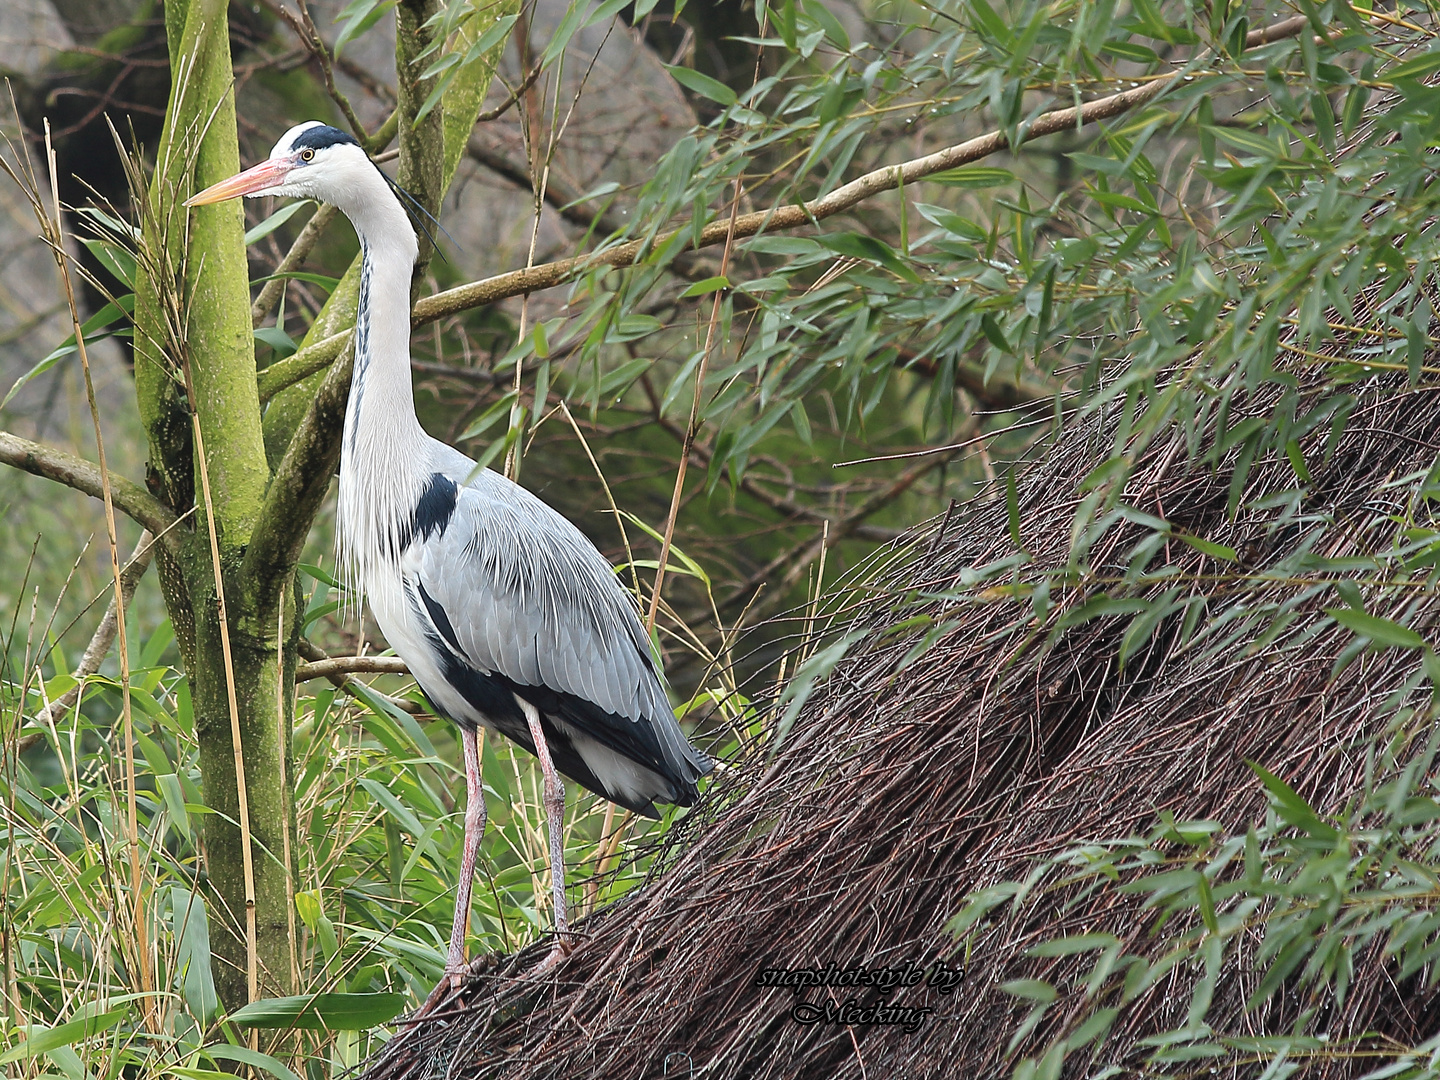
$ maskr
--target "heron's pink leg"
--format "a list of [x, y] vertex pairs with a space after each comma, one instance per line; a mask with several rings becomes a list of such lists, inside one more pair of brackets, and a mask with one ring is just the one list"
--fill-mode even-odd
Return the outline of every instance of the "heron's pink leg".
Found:
[[543, 973], [570, 951], [567, 908], [565, 894], [565, 870], [563, 852], [563, 819], [565, 796], [563, 782], [554, 765], [544, 735], [538, 711], [528, 702], [516, 697], [525, 714], [542, 772], [544, 784], [544, 805], [547, 812], [553, 899], [557, 942], [553, 951], [531, 975]]
[[474, 873], [478, 849], [486, 825], [486, 808], [481, 777], [478, 735], [475, 730], [461, 728], [467, 792], [461, 862], [450, 942], [444, 976], [411, 1019], [418, 1018], [430, 1013], [447, 995], [461, 986], [466, 968], [464, 948], [470, 913]]
[[479, 747], [477, 730], [461, 728], [467, 793], [461, 863], [446, 970], [450, 986], [458, 989], [465, 967], [465, 942], [471, 909], [471, 899], [476, 859], [486, 822], [486, 808], [481, 777]]

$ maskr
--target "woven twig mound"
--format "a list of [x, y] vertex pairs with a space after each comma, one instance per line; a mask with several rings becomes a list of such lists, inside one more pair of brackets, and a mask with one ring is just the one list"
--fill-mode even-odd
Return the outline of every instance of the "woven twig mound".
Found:
[[[1147, 643], [1119, 662], [1127, 618], [1099, 617], [1052, 636], [1035, 624], [1031, 602], [986, 584], [966, 587], [967, 571], [1017, 553], [1005, 498], [932, 525], [866, 595], [861, 640], [806, 702], [777, 752], [740, 762], [716, 785], [649, 886], [583, 924], [584, 939], [557, 972], [535, 981], [477, 978], [466, 1011], [405, 1031], [370, 1065], [370, 1077], [992, 1077], [1010, 1072], [1009, 1040], [1027, 1009], [998, 986], [1046, 970], [1024, 951], [1039, 940], [1069, 933], [1113, 933], [1142, 954], [1153, 917], [1137, 897], [1098, 892], [1091, 903], [1037, 902], [959, 956], [945, 928], [971, 890], [1013, 878], [1080, 841], [1149, 832], [1162, 811], [1240, 829], [1264, 817], [1267, 799], [1246, 758], [1265, 764], [1322, 812], [1341, 812], [1365, 784], [1365, 749], [1392, 724], [1398, 704], [1419, 704], [1418, 651], [1368, 652], [1333, 674], [1355, 635], [1324, 619], [1334, 594], [1300, 603], [1277, 635], [1270, 619], [1182, 646], [1179, 615], [1159, 621]], [[1315, 586], [1312, 579], [1265, 580], [1263, 569], [1302, 548], [1330, 558], [1388, 548], [1409, 486], [1386, 483], [1431, 465], [1439, 448], [1440, 390], [1377, 380], [1352, 389], [1358, 401], [1337, 443], [1323, 427], [1300, 442], [1312, 480], [1302, 503], [1265, 497], [1298, 488], [1294, 465], [1282, 455], [1250, 468], [1237, 514], [1227, 511], [1234, 460], [1198, 465], [1214, 433], [1177, 431], [1146, 449], [1123, 501], [1239, 554], [1239, 567], [1174, 539], [1154, 555], [1209, 598], [1209, 619], [1243, 597], [1282, 603]], [[918, 984], [892, 999], [935, 1010], [914, 1033], [893, 1024], [799, 1024], [792, 990], [756, 985], [764, 969], [931, 964], [940, 957], [966, 973], [954, 993]], [[1100, 414], [1070, 425], [1018, 485], [1019, 532], [1034, 569], [1066, 566], [1081, 482], [1113, 436], [1113, 418]], [[1440, 1007], [1415, 980], [1398, 987], [1377, 948], [1359, 955], [1345, 1002], [1305, 1022], [1336, 1040], [1369, 1032], [1411, 1045], [1440, 1029]], [[1182, 966], [1122, 1014], [1100, 1058], [1124, 1065], [1138, 1038], [1182, 1025], [1195, 972]], [[1286, 1033], [1308, 1005], [1303, 992], [1273, 998], [1259, 1014], [1243, 1011], [1256, 975], [1241, 969], [1222, 980], [1209, 1020], [1238, 1034]], [[1118, 521], [1089, 551], [1093, 574], [1120, 578], [1147, 529]], [[886, 632], [921, 611], [954, 626], [902, 671], [897, 669], [929, 627]], [[1378, 1064], [1334, 1055], [1308, 1063], [1304, 1076], [1355, 1076]], [[1056, 589], [1046, 627], [1099, 592], [1094, 584]], [[1412, 627], [1433, 626], [1440, 598], [1418, 589], [1403, 614]], [[1058, 1009], [1014, 1053], [1034, 1052], [1066, 1022]], [[1277, 401], [1261, 392], [1230, 417], [1267, 414]], [[843, 1003], [855, 990], [807, 990], [806, 1001]], [[1397, 618], [1400, 610], [1372, 603], [1371, 614]], [[1301, 399], [1335, 392], [1315, 381]]]

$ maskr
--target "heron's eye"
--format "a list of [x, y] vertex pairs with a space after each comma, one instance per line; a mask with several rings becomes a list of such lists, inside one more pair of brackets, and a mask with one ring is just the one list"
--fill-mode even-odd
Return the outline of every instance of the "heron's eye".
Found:
[[306, 148], [301, 151], [300, 157], [303, 161], [308, 162], [312, 161], [315, 153], [312, 148]]

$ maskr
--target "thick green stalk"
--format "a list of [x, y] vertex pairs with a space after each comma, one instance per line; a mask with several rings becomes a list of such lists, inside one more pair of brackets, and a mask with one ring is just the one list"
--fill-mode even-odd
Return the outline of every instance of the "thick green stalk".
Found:
[[[441, 0], [401, 0], [396, 10], [396, 49], [398, 133], [399, 141], [399, 182], [430, 214], [438, 214], [444, 180], [444, 109], [436, 107], [420, 120], [414, 119], [433, 87], [433, 80], [420, 79], [420, 75], [433, 59], [416, 59], [430, 43], [431, 36], [423, 25], [441, 9]], [[424, 231], [418, 229], [419, 251], [412, 280], [418, 284], [428, 268], [434, 249]]]
[[[205, 841], [216, 984], [223, 1002], [232, 1009], [247, 998], [246, 973], [253, 951], [263, 988], [271, 993], [291, 989], [285, 868], [264, 853], [283, 851], [291, 792], [275, 784], [286, 750], [279, 709], [290, 697], [293, 662], [282, 672], [275, 603], [265, 604], [240, 568], [261, 511], [269, 479], [256, 388], [242, 209], [234, 202], [187, 213], [181, 203], [191, 191], [234, 174], [239, 164], [225, 0], [168, 0], [165, 11], [174, 83], [143, 224], [142, 280], [137, 283], [136, 382], [139, 409], [149, 442], [151, 483], [176, 510], [196, 509], [160, 566], [162, 586], [189, 675], [206, 800]], [[221, 622], [202, 479], [208, 483], [227, 603], [228, 626]], [[255, 904], [256, 939], [246, 942], [247, 903]], [[192, 409], [203, 434], [204, 460], [193, 443]], [[248, 875], [242, 835], [249, 832], [252, 870]], [[293, 590], [286, 590], [280, 602], [293, 608]], [[242, 779], [247, 805], [241, 813]], [[291, 610], [285, 625], [297, 625]]]

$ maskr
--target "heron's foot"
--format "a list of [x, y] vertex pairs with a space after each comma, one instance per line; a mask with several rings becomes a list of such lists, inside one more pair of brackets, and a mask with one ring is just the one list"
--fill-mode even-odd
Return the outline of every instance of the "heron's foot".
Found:
[[546, 974], [573, 951], [574, 946], [567, 935], [561, 935], [549, 953], [537, 966], [526, 973], [526, 978], [538, 978]]
[[404, 1021], [406, 1029], [414, 1026], [416, 1022], [425, 1018], [442, 1007], [458, 999], [470, 969], [467, 965], [453, 970], [448, 969], [420, 1007]]

